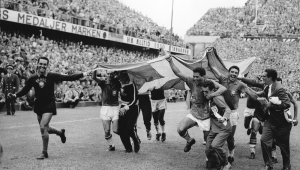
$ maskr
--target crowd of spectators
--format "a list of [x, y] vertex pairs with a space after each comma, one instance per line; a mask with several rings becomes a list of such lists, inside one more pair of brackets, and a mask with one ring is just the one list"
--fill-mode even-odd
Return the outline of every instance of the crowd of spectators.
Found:
[[293, 93], [299, 93], [300, 85], [300, 74], [299, 76], [300, 68], [300, 49], [299, 42], [293, 41], [295, 42], [269, 41], [264, 41], [257, 39], [250, 40], [246, 40], [242, 38], [225, 38], [221, 39], [218, 39], [212, 44], [216, 49], [219, 56], [224, 59], [235, 60], [245, 59], [251, 57], [255, 57], [257, 58], [253, 64], [249, 73], [247, 76], [250, 78], [255, 78], [261, 75], [265, 68], [273, 68], [277, 70], [279, 75], [283, 80], [283, 83], [288, 90]]
[[257, 18], [256, 17], [256, 0], [248, 0], [245, 5], [245, 6], [237, 8], [236, 7], [228, 8], [215, 8], [208, 10], [206, 14], [191, 28], [187, 31], [187, 35], [213, 35], [226, 37], [235, 36], [280, 36], [290, 36], [299, 35], [300, 27], [300, 11], [299, 13], [300, 2], [297, 0], [259, 0]]
[[[15, 67], [14, 73], [20, 78], [20, 88], [24, 87], [26, 79], [31, 75], [35, 73], [38, 57], [42, 56], [47, 57], [51, 60], [49, 67], [49, 71], [64, 74], [73, 74], [79, 72], [84, 72], [95, 68], [100, 64], [119, 64], [140, 62], [149, 60], [157, 57], [157, 53], [146, 51], [135, 51], [112, 47], [111, 48], [93, 45], [86, 45], [81, 42], [68, 42], [66, 43], [48, 38], [44, 37], [41, 30], [39, 36], [31, 35], [33, 36], [27, 36], [9, 31], [0, 29], [0, 70], [2, 77], [5, 73], [5, 68], [7, 64], [13, 64]], [[80, 101], [93, 101], [97, 102], [101, 101], [101, 89], [95, 81], [89, 76], [79, 81], [69, 82], [62, 82], [58, 84], [55, 93], [58, 102], [63, 102], [67, 103], [69, 99], [66, 94], [72, 93], [71, 99], [73, 94]], [[31, 103], [30, 99], [35, 95], [32, 91], [31, 95], [20, 98], [17, 102], [24, 104], [28, 109]], [[0, 104], [4, 97], [0, 92]], [[98, 74], [102, 74], [100, 70]]]
[[125, 34], [131, 36], [163, 43], [170, 43], [170, 37], [172, 37], [172, 41], [174, 45], [186, 47], [185, 46], [182, 39], [177, 35], [171, 34], [170, 30], [158, 25], [149, 18], [123, 4], [117, 0], [1, 0], [4, 7], [9, 9], [40, 16], [68, 22], [75, 24], [86, 26], [121, 34]]
[[[299, 41], [290, 41], [288, 42], [280, 41], [276, 38], [293, 38], [298, 39], [300, 32], [300, 14], [299, 9], [300, 5], [300, 1], [296, 0], [258, 0], [257, 17], [256, 19], [256, 0], [248, 0], [243, 7], [221, 8], [215, 8], [208, 10], [206, 14], [191, 28], [187, 31], [187, 35], [196, 36], [200, 35], [209, 36], [221, 36], [221, 38], [216, 40], [213, 44], [221, 58], [233, 60], [245, 59], [249, 57], [257, 57], [257, 60], [254, 62], [248, 75], [249, 78], [255, 78], [261, 75], [265, 68], [274, 68], [279, 71], [279, 76], [283, 79], [283, 83], [288, 90], [299, 97], [300, 77], [299, 73], [300, 55]], [[196, 53], [196, 56], [203, 56], [204, 51]], [[265, 37], [265, 40], [262, 40], [258, 37]], [[246, 37], [253, 37], [250, 39]]]

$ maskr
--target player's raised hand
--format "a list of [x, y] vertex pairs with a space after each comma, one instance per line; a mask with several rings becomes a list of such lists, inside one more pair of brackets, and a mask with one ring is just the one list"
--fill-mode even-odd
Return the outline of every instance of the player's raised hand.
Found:
[[162, 46], [160, 49], [160, 55], [164, 57], [165, 57], [166, 60], [169, 61], [171, 60], [171, 55], [167, 52], [165, 50]]

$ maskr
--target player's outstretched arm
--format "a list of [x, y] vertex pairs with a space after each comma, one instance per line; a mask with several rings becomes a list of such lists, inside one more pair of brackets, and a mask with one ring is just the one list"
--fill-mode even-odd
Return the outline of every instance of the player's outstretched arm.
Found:
[[179, 77], [181, 80], [185, 81], [187, 80], [187, 76], [180, 72], [180, 71], [175, 65], [173, 62], [171, 55], [164, 50], [164, 48], [160, 48], [161, 52], [161, 55], [165, 57], [165, 58], [169, 63], [171, 68], [175, 75]]
[[238, 79], [244, 83], [251, 86], [260, 88], [264, 88], [264, 83], [262, 82], [256, 81], [258, 80], [246, 78], [239, 77], [236, 79]]
[[54, 77], [55, 81], [55, 82], [60, 81], [74, 81], [79, 79], [88, 75], [91, 71], [86, 71], [88, 72], [85, 72], [77, 74], [69, 75], [65, 75], [54, 73], [53, 72], [55, 79]]
[[172, 58], [168, 53], [165, 57], [165, 58], [169, 63], [171, 68], [175, 75], [179, 77], [181, 80], [185, 81], [187, 80], [187, 76], [186, 76], [182, 73], [180, 71], [175, 65], [173, 62]]
[[31, 76], [26, 82], [24, 87], [18, 92], [15, 94], [9, 94], [10, 96], [17, 97], [21, 97], [25, 95], [30, 91], [33, 86], [32, 83], [32, 81]]
[[222, 76], [224, 75], [220, 73], [217, 69], [217, 68], [212, 66], [211, 68], [216, 75], [218, 79]]

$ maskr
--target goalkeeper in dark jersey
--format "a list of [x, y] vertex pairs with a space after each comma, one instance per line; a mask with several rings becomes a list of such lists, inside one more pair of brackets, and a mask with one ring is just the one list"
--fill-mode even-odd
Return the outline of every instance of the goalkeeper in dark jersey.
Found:
[[54, 128], [49, 125], [51, 119], [53, 115], [56, 115], [56, 108], [54, 91], [55, 83], [63, 81], [72, 81], [77, 80], [87, 75], [89, 73], [83, 73], [71, 75], [63, 75], [55, 73], [49, 72], [47, 70], [49, 63], [49, 59], [45, 57], [40, 57], [38, 60], [37, 73], [32, 75], [27, 81], [25, 85], [18, 93], [9, 95], [15, 97], [20, 97], [26, 95], [33, 86], [35, 90], [34, 111], [37, 115], [37, 117], [40, 127], [43, 143], [43, 150], [41, 155], [37, 159], [43, 159], [48, 158], [48, 150], [49, 134], [55, 134], [61, 137], [62, 144], [66, 142], [65, 129], [58, 130]]

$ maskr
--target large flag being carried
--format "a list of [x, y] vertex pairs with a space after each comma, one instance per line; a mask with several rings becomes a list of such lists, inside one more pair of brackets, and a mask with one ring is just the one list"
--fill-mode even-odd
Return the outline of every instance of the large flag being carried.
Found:
[[[143, 93], [153, 88], [157, 89], [161, 88], [166, 90], [171, 88], [182, 89], [182, 90], [189, 89], [184, 81], [180, 80], [173, 72], [168, 62], [164, 57], [158, 57], [158, 58], [145, 62], [138, 63], [134, 64], [110, 65], [101, 65], [96, 69], [114, 70], [116, 71], [127, 70], [131, 79], [135, 82], [139, 90], [139, 93]], [[217, 79], [215, 75], [211, 69], [211, 66], [217, 67], [218, 71], [226, 75], [228, 74], [228, 68], [233, 65], [237, 65], [241, 69], [239, 74], [243, 75], [247, 73], [255, 59], [255, 57], [249, 58], [245, 60], [238, 60], [234, 61], [230, 60], [221, 60], [214, 48], [207, 48], [205, 53], [202, 59], [196, 60], [189, 60], [179, 57], [181, 56], [172, 55], [172, 59], [177, 68], [184, 74], [191, 77], [193, 76], [193, 69], [197, 67], [201, 67], [205, 68], [207, 78], [213, 79]]]

